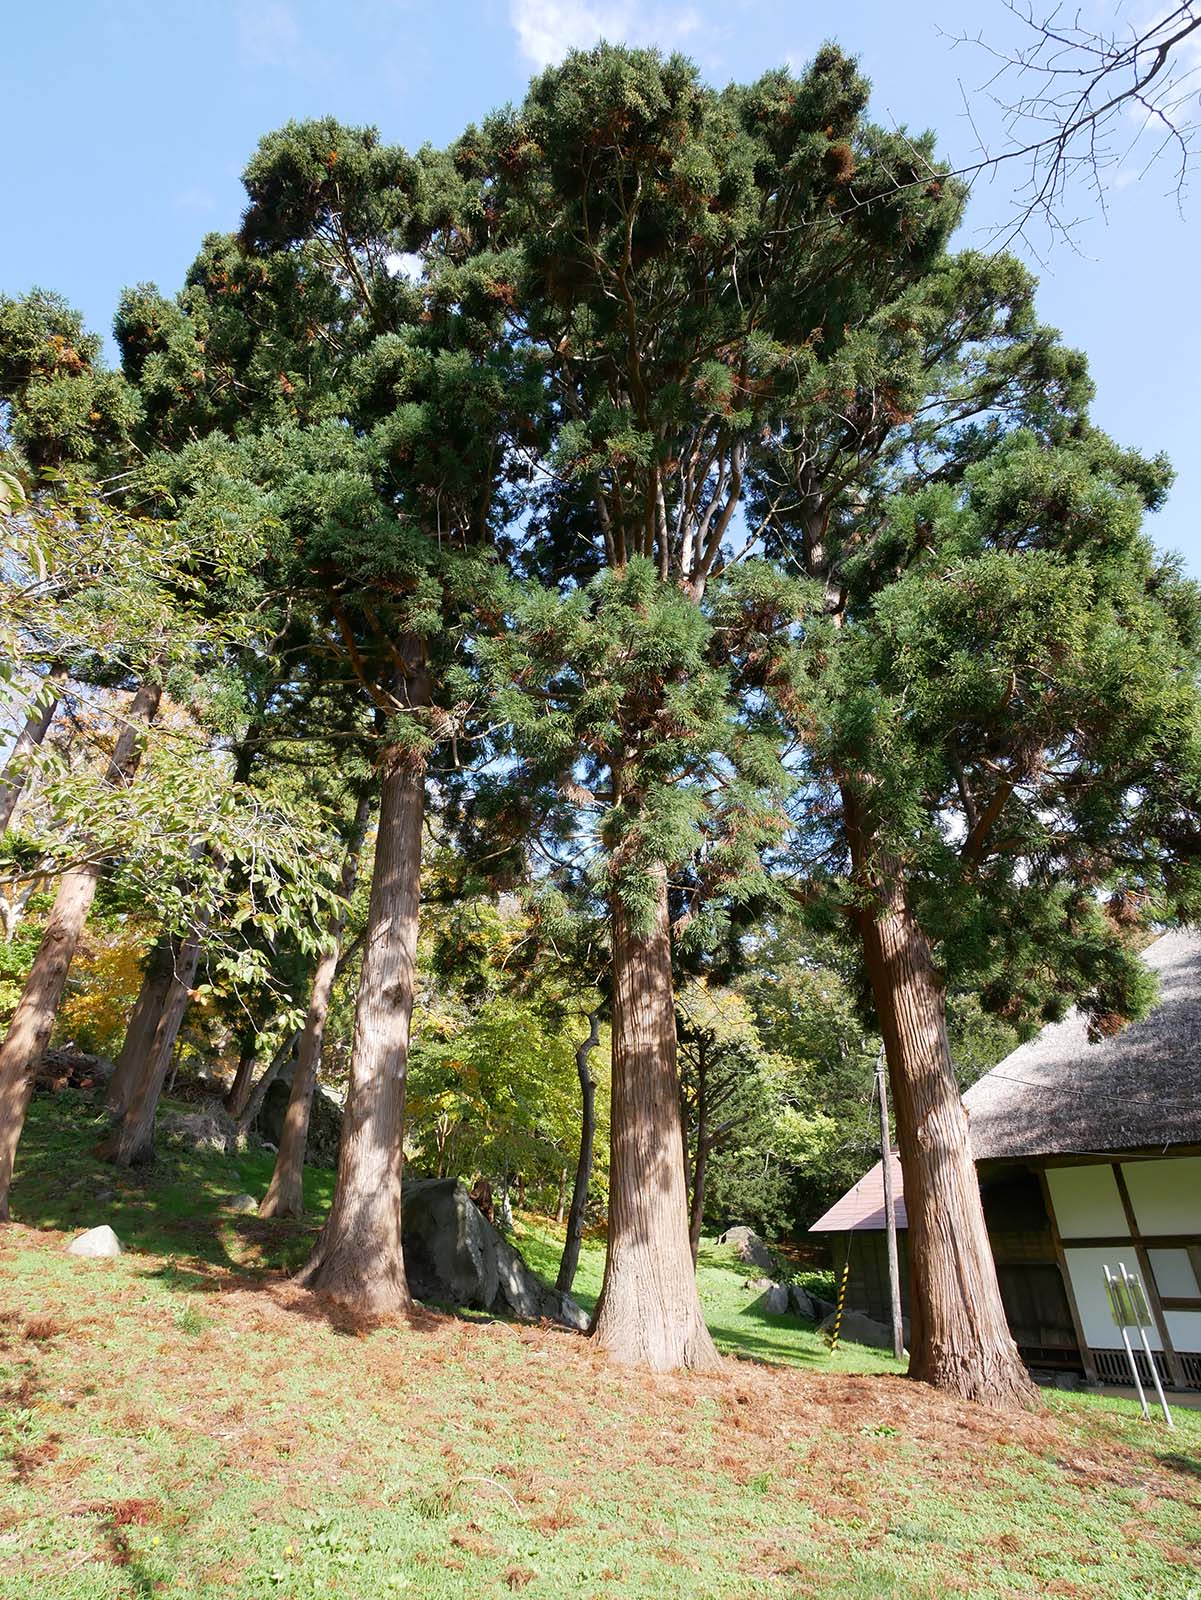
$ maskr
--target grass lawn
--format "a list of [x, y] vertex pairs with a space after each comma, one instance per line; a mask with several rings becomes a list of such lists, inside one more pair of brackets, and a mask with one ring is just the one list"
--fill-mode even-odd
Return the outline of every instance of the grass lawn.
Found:
[[[114, 1596], [279, 1597], [488, 1597], [522, 1593], [534, 1600], [753, 1597], [1105, 1596], [1112, 1600], [1201, 1598], [1201, 1413], [1181, 1411], [1177, 1435], [1142, 1423], [1129, 1403], [1052, 1392], [1040, 1416], [1000, 1417], [946, 1400], [898, 1376], [889, 1359], [850, 1346], [832, 1358], [811, 1328], [750, 1310], [744, 1269], [707, 1248], [699, 1272], [705, 1308], [728, 1361], [718, 1375], [657, 1378], [611, 1366], [578, 1335], [424, 1312], [404, 1326], [362, 1327], [288, 1284], [280, 1268], [303, 1255], [313, 1228], [220, 1214], [222, 1197], [265, 1188], [271, 1157], [166, 1156], [146, 1175], [117, 1175], [92, 1161], [92, 1109], [67, 1096], [34, 1102], [13, 1195], [15, 1224], [0, 1234], [0, 1591], [5, 1600], [104, 1600]], [[62, 1233], [109, 1220], [128, 1251], [114, 1263], [66, 1256]], [[521, 1248], [543, 1272], [556, 1263], [554, 1231], [524, 1218]], [[586, 1304], [600, 1287], [601, 1251], [585, 1249], [577, 1289]], [[308, 1174], [315, 1208], [328, 1197], [330, 1175]]]

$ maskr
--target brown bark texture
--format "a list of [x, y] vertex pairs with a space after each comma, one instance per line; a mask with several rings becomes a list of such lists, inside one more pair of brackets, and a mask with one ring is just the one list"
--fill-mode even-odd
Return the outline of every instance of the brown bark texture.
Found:
[[244, 1110], [252, 1088], [256, 1058], [257, 1032], [252, 1038], [244, 1042], [240, 1050], [238, 1063], [232, 1083], [224, 1098], [225, 1109], [237, 1120]]
[[911, 1296], [910, 1376], [950, 1393], [997, 1408], [1034, 1408], [1038, 1394], [1022, 1363], [1008, 1327], [987, 1232], [965, 1110], [956, 1084], [946, 1027], [945, 1002], [929, 943], [907, 904], [900, 864], [886, 857], [876, 860], [874, 900], [859, 914], [866, 964], [888, 1063], [907, 1214]]
[[720, 1361], [701, 1312], [689, 1242], [682, 1125], [680, 1111], [666, 873], [660, 866], [656, 873], [656, 904], [650, 929], [638, 929], [616, 894], [612, 906], [613, 985], [613, 1049], [609, 1237], [604, 1277], [592, 1331], [598, 1345], [623, 1363], [659, 1370], [716, 1368]]
[[168, 933], [163, 933], [152, 948], [147, 959], [143, 979], [105, 1097], [105, 1108], [115, 1117], [123, 1116], [145, 1064], [172, 981], [178, 953], [178, 942]]
[[365, 794], [359, 800], [340, 881], [341, 907], [330, 922], [327, 945], [318, 962], [313, 981], [276, 1160], [269, 1186], [259, 1208], [259, 1216], [303, 1216], [303, 1171], [312, 1103], [320, 1066], [325, 1025], [340, 959], [341, 943], [357, 873], [358, 862], [370, 814], [370, 800]]
[[[47, 1046], [75, 953], [93, 901], [102, 868], [98, 861], [87, 861], [62, 876], [42, 941], [0, 1050], [0, 1221], [8, 1220], [10, 1191], [17, 1148], [32, 1093], [37, 1066]], [[107, 779], [113, 785], [128, 783], [136, 772], [142, 753], [141, 736], [158, 711], [162, 688], [148, 681], [139, 686], [127, 709], [125, 722], [108, 762]]]
[[203, 926], [186, 935], [179, 945], [171, 980], [141, 1072], [134, 1082], [125, 1111], [99, 1146], [97, 1153], [103, 1159], [125, 1167], [148, 1163], [154, 1159], [154, 1126], [157, 1107], [172, 1061], [176, 1041], [189, 1000], [199, 960], [204, 930]]
[[575, 1058], [581, 1094], [581, 1138], [562, 1254], [556, 1281], [557, 1290], [564, 1293], [570, 1292], [577, 1271], [593, 1162], [595, 1135], [595, 1085], [590, 1068], [590, 1056], [599, 1043], [600, 1011], [589, 1013], [589, 1034], [576, 1049]]
[[417, 946], [424, 791], [423, 764], [408, 752], [395, 751], [386, 762], [382, 782], [375, 860], [353, 1040], [350, 1084], [344, 1114], [334, 1198], [327, 1221], [297, 1281], [364, 1314], [382, 1316], [406, 1313], [411, 1307], [402, 1251], [401, 1200], [404, 1101]]
[[0, 836], [6, 832], [26, 784], [28, 776], [27, 759], [30, 752], [42, 744], [50, 727], [60, 699], [61, 685], [68, 673], [65, 664], [55, 662], [41, 684], [7, 760], [0, 781]]

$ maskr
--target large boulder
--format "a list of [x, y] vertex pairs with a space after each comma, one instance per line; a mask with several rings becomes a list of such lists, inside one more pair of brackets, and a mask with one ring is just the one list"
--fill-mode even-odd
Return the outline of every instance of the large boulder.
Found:
[[719, 1237], [718, 1243], [729, 1247], [739, 1259], [767, 1273], [773, 1273], [777, 1270], [774, 1258], [764, 1241], [747, 1226], [740, 1225], [732, 1228]]
[[412, 1292], [421, 1300], [532, 1320], [549, 1319], [582, 1331], [588, 1327], [588, 1317], [573, 1299], [546, 1285], [527, 1265], [517, 1249], [490, 1225], [457, 1178], [407, 1180], [403, 1196], [403, 1244], [407, 1274]]
[[160, 1113], [157, 1124], [159, 1136], [165, 1141], [181, 1145], [193, 1151], [234, 1154], [238, 1146], [237, 1127], [232, 1117], [219, 1105], [210, 1104], [200, 1109], [188, 1112], [167, 1111]]
[[116, 1235], [109, 1225], [99, 1225], [76, 1237], [66, 1246], [67, 1252], [77, 1256], [92, 1259], [102, 1259], [118, 1257], [122, 1252], [122, 1248]]
[[500, 1288], [495, 1234], [457, 1178], [406, 1181], [403, 1194], [403, 1246], [409, 1286], [418, 1299], [484, 1311], [491, 1310]]
[[[318, 1085], [312, 1099], [305, 1156], [306, 1165], [336, 1168], [343, 1115], [341, 1107], [329, 1092]], [[255, 1124], [255, 1132], [265, 1142], [278, 1148], [291, 1091], [292, 1068], [285, 1068], [268, 1087]]]

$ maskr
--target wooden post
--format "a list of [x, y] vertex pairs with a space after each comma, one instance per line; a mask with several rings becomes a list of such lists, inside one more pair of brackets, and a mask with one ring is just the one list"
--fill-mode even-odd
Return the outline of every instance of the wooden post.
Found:
[[880, 1127], [880, 1142], [883, 1180], [887, 1252], [894, 1356], [900, 1361], [904, 1355], [904, 1345], [893, 1177], [891, 1158], [891, 1143], [887, 1103], [885, 1056], [882, 1048], [876, 1063], [876, 1078]]

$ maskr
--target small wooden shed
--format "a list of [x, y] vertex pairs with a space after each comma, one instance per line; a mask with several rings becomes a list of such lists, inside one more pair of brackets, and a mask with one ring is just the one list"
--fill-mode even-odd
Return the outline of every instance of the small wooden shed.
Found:
[[[1165, 1383], [1201, 1389], [1201, 936], [1188, 929], [1162, 935], [1143, 954], [1160, 981], [1160, 1000], [1147, 1018], [1102, 1043], [1089, 1043], [1085, 1020], [1075, 1012], [1008, 1056], [974, 1085], [964, 1097], [989, 1232], [1011, 1330], [1028, 1365], [1080, 1371], [1091, 1381], [1127, 1381], [1128, 1369], [1104, 1290], [1104, 1267], [1126, 1264], [1146, 1285], [1156, 1325], [1149, 1338]], [[850, 1258], [847, 1304], [882, 1320], [889, 1318], [882, 1169], [878, 1162], [810, 1230], [828, 1235], [838, 1269]], [[903, 1183], [894, 1153], [896, 1213], [901, 1242], [903, 1302], [907, 1303]]]

